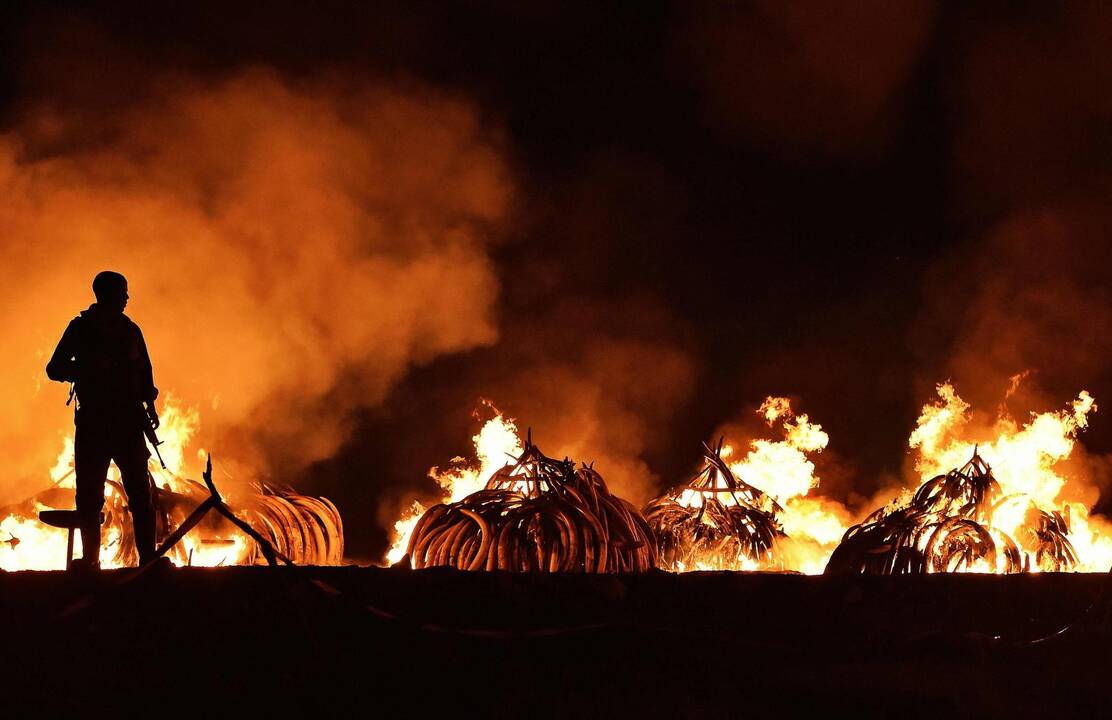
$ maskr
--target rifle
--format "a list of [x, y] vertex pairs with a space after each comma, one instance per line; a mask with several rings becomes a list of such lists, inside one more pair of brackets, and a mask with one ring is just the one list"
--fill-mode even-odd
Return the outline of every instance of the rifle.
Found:
[[162, 442], [157, 436], [156, 431], [154, 411], [152, 402], [149, 408], [144, 410], [144, 433], [148, 441], [151, 445], [163, 469], [168, 471], [168, 469], [162, 457], [158, 447]]

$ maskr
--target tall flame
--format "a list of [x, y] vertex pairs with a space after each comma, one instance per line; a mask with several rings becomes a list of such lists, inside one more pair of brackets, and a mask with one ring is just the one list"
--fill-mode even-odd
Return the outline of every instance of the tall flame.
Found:
[[[484, 487], [491, 476], [514, 458], [521, 455], [524, 450], [515, 421], [511, 418], [506, 418], [490, 400], [482, 399], [481, 405], [495, 415], [483, 424], [479, 432], [472, 439], [475, 448], [474, 459], [470, 460], [460, 457], [454, 458], [450, 466], [442, 471], [437, 465], [429, 469], [429, 476], [436, 481], [443, 491], [443, 496], [438, 502], [452, 503], [460, 500]], [[386, 557], [388, 564], [394, 564], [404, 557], [410, 537], [418, 521], [428, 508], [421, 503], [414, 500], [395, 524], [392, 542]], [[479, 410], [474, 415], [479, 418]]]
[[[824, 498], [807, 497], [820, 483], [810, 456], [823, 451], [829, 442], [829, 435], [806, 414], [794, 415], [789, 398], [769, 396], [756, 411], [772, 429], [779, 426], [782, 440], [752, 439], [745, 456], [728, 464], [734, 476], [762, 491], [780, 506], [776, 518], [789, 538], [786, 542], [786, 568], [810, 574], [821, 573], [829, 556], [849, 525], [849, 513], [841, 504]], [[680, 495], [676, 502], [686, 507], [697, 507], [702, 501], [702, 492], [688, 488]], [[718, 500], [729, 507], [737, 501], [731, 494], [719, 493]], [[723, 445], [721, 456], [728, 459], [737, 453], [733, 444]], [[741, 564], [730, 569], [743, 570], [759, 569], [755, 564], [742, 559]], [[716, 566], [681, 568], [687, 570], [720, 569]]]
[[779, 422], [784, 438], [778, 441], [759, 439], [750, 442], [750, 449], [745, 458], [729, 466], [734, 474], [767, 493], [783, 508], [778, 517], [789, 539], [790, 568], [809, 574], [821, 573], [829, 556], [848, 527], [849, 515], [843, 506], [831, 500], [808, 496], [820, 483], [814, 463], [808, 456], [822, 452], [829, 443], [829, 436], [818, 423], [813, 423], [807, 414], [794, 415], [788, 398], [768, 397], [757, 411], [773, 429]]
[[[1079, 562], [1075, 570], [1106, 571], [1112, 564], [1112, 537], [1103, 521], [1090, 517], [1086, 505], [1062, 496], [1076, 495], [1081, 478], [1067, 476], [1062, 464], [1072, 456], [1078, 432], [1087, 427], [1089, 415], [1098, 409], [1094, 399], [1085, 389], [1063, 410], [1032, 414], [1022, 425], [1009, 415], [1003, 405], [991, 425], [983, 428], [974, 428], [970, 408], [948, 381], [937, 386], [937, 400], [924, 406], [915, 429], [909, 439], [909, 446], [917, 452], [915, 467], [922, 481], [963, 466], [976, 450], [989, 465], [1000, 486], [1003, 499], [993, 509], [989, 524], [1013, 537], [1023, 528], [1029, 509], [1034, 508], [1048, 512], [1059, 511], [1069, 518], [1069, 539], [1077, 552]], [[1015, 376], [1012, 392], [1023, 376]], [[992, 572], [998, 568], [973, 568]], [[1031, 570], [1040, 569], [1033, 563]]]

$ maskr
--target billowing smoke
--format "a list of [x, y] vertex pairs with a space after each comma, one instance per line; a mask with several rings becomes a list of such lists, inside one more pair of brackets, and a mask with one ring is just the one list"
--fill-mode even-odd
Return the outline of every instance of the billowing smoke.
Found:
[[[1100, 208], [1063, 205], [1013, 214], [993, 229], [982, 240], [938, 265], [928, 276], [926, 308], [914, 342], [930, 361], [924, 362], [918, 384], [925, 397], [931, 383], [948, 377], [974, 407], [974, 425], [990, 426], [999, 413], [1023, 422], [1030, 413], [1057, 409], [1083, 389], [1089, 390], [1101, 405], [1112, 389], [1106, 361], [1112, 351], [1112, 316], [1108, 292], [1112, 280], [1098, 238], [1107, 232], [1108, 224]], [[1092, 429], [1081, 436], [1083, 442], [1071, 459], [1071, 475], [1085, 487], [1109, 487], [1108, 460], [1083, 450], [1092, 433], [1106, 426], [1098, 412]], [[951, 284], [956, 277], [972, 280], [963, 292]], [[1097, 500], [1095, 490], [1084, 497], [1090, 505]]]
[[599, 301], [573, 300], [558, 304], [538, 325], [508, 331], [506, 356], [501, 372], [480, 387], [523, 427], [532, 425], [534, 439], [546, 454], [594, 463], [613, 492], [639, 505], [651, 498], [663, 480], [648, 465], [646, 457], [672, 445], [670, 416], [689, 398], [694, 380], [694, 365], [689, 355], [664, 335], [651, 332], [655, 322], [659, 331], [667, 322], [649, 307], [629, 300], [621, 305]]
[[[1096, 240], [1109, 226], [1095, 209], [1059, 207], [1014, 214], [988, 233], [983, 241], [938, 266], [927, 279], [927, 310], [920, 330], [922, 341], [941, 344], [947, 351], [942, 362], [934, 366], [935, 375], [951, 376], [957, 385], [978, 396], [976, 405], [993, 407], [1008, 392], [1015, 374], [1030, 371], [1010, 394], [1017, 407], [1046, 402], [1056, 406], [1082, 388], [1106, 383], [1106, 359], [1112, 348], [1112, 311], [1109, 306], [1108, 281], [1112, 280]], [[964, 289], [949, 284], [960, 277], [972, 280]]]
[[[1083, 445], [1108, 447], [1109, 424], [1102, 418], [1112, 387], [1108, 358], [1112, 352], [1112, 271], [1108, 263], [1107, 240], [1112, 221], [1108, 208], [1112, 179], [1103, 150], [1109, 143], [1108, 64], [1092, 61], [1112, 30], [1112, 10], [1101, 4], [1065, 3], [1022, 14], [1002, 25], [996, 14], [970, 8], [959, 15], [965, 30], [955, 49], [947, 100], [953, 111], [950, 168], [956, 213], [971, 231], [964, 242], [934, 264], [925, 277], [923, 311], [909, 334], [917, 361], [918, 397], [928, 397], [933, 383], [948, 377], [987, 423], [1000, 409], [1022, 421], [1029, 412], [1058, 409], [1082, 389], [1090, 390], [1102, 408], [1082, 438]], [[1082, 483], [1108, 487], [1105, 458], [1076, 451], [1069, 468]]]
[[5, 406], [0, 431], [8, 500], [42, 487], [71, 422], [64, 387], [45, 380], [44, 364], [69, 319], [92, 301], [89, 283], [99, 269], [117, 269], [129, 277], [132, 300], [128, 312], [144, 329], [160, 389], [201, 411], [200, 444], [251, 475], [290, 471], [332, 453], [346, 434], [351, 409], [377, 403], [407, 369], [442, 355], [492, 343], [498, 337], [494, 314], [499, 289], [488, 251], [510, 209], [511, 184], [499, 145], [469, 103], [416, 84], [344, 83], [334, 80], [287, 81], [271, 70], [256, 67], [215, 82], [166, 77], [146, 96], [115, 112], [54, 113], [48, 105], [28, 108], [14, 130], [0, 136], [1, 327], [6, 331], [0, 355]]

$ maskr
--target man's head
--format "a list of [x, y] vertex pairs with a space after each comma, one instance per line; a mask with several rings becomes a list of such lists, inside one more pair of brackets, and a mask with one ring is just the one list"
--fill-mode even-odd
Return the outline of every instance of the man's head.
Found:
[[122, 274], [112, 271], [104, 271], [97, 274], [92, 283], [92, 288], [97, 300], [97, 304], [104, 309], [122, 313], [127, 304], [128, 298], [127, 280]]

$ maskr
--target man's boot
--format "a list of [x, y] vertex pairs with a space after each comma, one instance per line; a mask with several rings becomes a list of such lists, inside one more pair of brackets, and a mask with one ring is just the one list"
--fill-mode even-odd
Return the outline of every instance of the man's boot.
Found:
[[153, 508], [149, 503], [144, 503], [134, 507], [130, 507], [131, 511], [134, 531], [134, 538], [139, 557], [139, 565], [144, 565], [156, 559], [155, 536], [155, 520]]
[[101, 537], [101, 527], [99, 522], [93, 523], [83, 522], [79, 529], [82, 543], [82, 557], [73, 561], [72, 566], [77, 569], [92, 570], [99, 570], [99, 560]]

